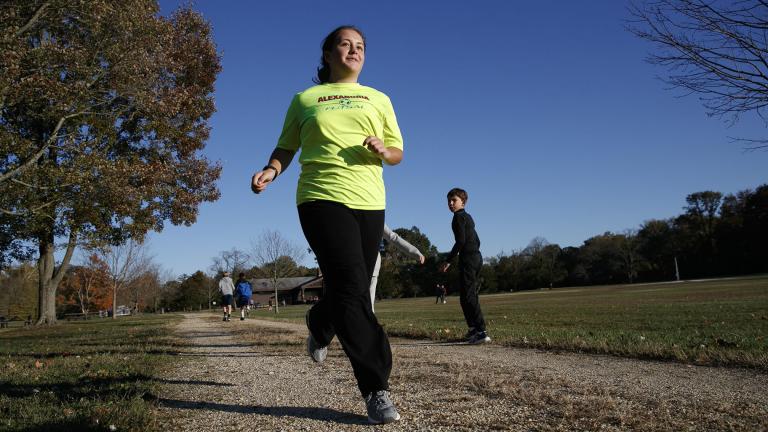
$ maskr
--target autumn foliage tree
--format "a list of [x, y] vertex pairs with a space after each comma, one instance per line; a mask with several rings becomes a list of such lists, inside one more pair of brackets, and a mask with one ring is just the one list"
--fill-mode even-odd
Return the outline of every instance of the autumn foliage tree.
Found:
[[58, 290], [57, 303], [61, 305], [75, 305], [81, 313], [87, 315], [97, 310], [107, 310], [111, 305], [110, 284], [108, 268], [105, 262], [101, 260], [97, 254], [90, 254], [82, 265], [73, 266], [62, 282]]
[[[195, 222], [199, 204], [219, 198], [215, 182], [220, 174], [220, 166], [199, 155], [209, 135], [209, 118], [214, 113], [213, 89], [221, 63], [212, 39], [210, 25], [192, 9], [179, 9], [169, 17], [160, 16], [156, 0], [10, 0], [0, 7], [0, 211], [2, 228], [12, 231], [12, 240], [33, 243], [37, 249], [40, 297], [38, 324], [55, 322], [55, 294], [78, 244], [121, 244], [131, 238], [140, 241], [149, 230], [162, 230], [165, 222], [188, 225]], [[65, 250], [58, 267], [53, 255], [58, 246]]]

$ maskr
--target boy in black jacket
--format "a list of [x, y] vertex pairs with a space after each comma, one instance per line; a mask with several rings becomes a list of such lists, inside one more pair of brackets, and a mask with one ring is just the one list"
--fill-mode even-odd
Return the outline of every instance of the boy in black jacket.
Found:
[[455, 238], [455, 243], [445, 262], [441, 264], [440, 271], [446, 272], [452, 260], [458, 255], [459, 259], [460, 287], [460, 302], [469, 330], [466, 336], [468, 344], [476, 344], [490, 342], [490, 338], [486, 332], [485, 323], [479, 302], [478, 292], [480, 271], [482, 267], [482, 257], [479, 249], [480, 243], [472, 217], [464, 210], [468, 197], [467, 192], [459, 188], [453, 188], [447, 194], [449, 210], [453, 213], [452, 228]]

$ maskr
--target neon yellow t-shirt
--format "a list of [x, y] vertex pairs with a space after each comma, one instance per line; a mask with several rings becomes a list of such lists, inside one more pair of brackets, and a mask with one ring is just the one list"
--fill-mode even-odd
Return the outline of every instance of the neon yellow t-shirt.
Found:
[[375, 136], [381, 139], [387, 147], [403, 148], [403, 142], [390, 99], [384, 93], [357, 83], [327, 83], [312, 87], [296, 95], [291, 102], [277, 147], [286, 150], [295, 152], [301, 149], [299, 160], [302, 167], [297, 189], [297, 204], [315, 200], [327, 200], [341, 203], [350, 208], [366, 210], [381, 210], [385, 208], [385, 189], [383, 179], [382, 161], [363, 144], [367, 136]]

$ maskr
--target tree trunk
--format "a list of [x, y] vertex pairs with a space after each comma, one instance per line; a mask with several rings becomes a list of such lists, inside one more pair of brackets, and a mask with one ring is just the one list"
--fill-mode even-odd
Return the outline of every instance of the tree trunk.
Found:
[[277, 273], [275, 270], [273, 280], [273, 284], [275, 291], [275, 314], [279, 314], [279, 309], [278, 302], [279, 304], [278, 293], [278, 282]]
[[116, 320], [117, 304], [117, 297], [118, 285], [116, 282], [113, 286], [113, 290], [112, 309], [112, 318]]
[[38, 317], [36, 325], [48, 325], [56, 323], [56, 293], [58, 286], [67, 270], [73, 253], [75, 248], [77, 235], [75, 231], [71, 231], [66, 251], [61, 264], [57, 270], [55, 267], [55, 259], [54, 255], [55, 247], [55, 242], [52, 225], [51, 229], [40, 235], [38, 239], [39, 252], [39, 256], [37, 265], [39, 278], [38, 285], [39, 296], [38, 303]]
[[55, 298], [56, 286], [52, 287], [52, 283], [54, 268], [54, 252], [55, 248], [52, 233], [46, 233], [39, 238], [39, 256], [37, 264], [38, 270], [38, 315], [36, 325], [56, 324], [55, 303]]

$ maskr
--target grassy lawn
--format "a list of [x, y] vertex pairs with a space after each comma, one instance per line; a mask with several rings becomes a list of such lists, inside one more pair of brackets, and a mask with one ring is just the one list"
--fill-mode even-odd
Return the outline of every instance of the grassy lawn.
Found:
[[[768, 369], [768, 276], [695, 282], [571, 288], [488, 295], [481, 295], [481, 304], [490, 334], [496, 343], [521, 347], [600, 353], [639, 358], [667, 359], [698, 364], [742, 366]], [[449, 296], [447, 305], [435, 304], [435, 298], [386, 300], [376, 303], [376, 314], [390, 335], [450, 341], [460, 340], [466, 329], [457, 296]], [[303, 322], [304, 306], [282, 308], [278, 319]], [[260, 310], [256, 317], [276, 317]]]
[[156, 429], [153, 413], [153, 392], [159, 382], [155, 377], [160, 369], [172, 363], [177, 349], [168, 327], [181, 318], [174, 315], [148, 315], [139, 317], [121, 317], [116, 320], [96, 318], [88, 321], [66, 322], [52, 327], [4, 329], [0, 333], [0, 430], [17, 431], [84, 431], [109, 430], [112, 425], [118, 430], [144, 431]]

